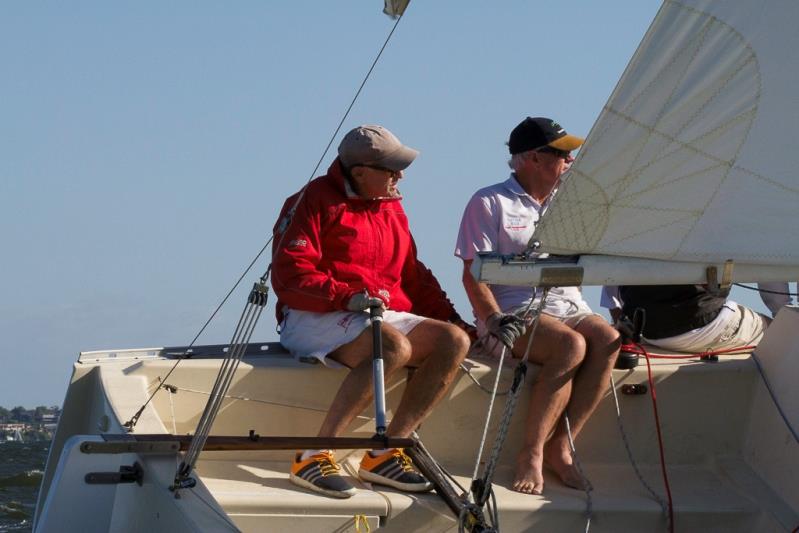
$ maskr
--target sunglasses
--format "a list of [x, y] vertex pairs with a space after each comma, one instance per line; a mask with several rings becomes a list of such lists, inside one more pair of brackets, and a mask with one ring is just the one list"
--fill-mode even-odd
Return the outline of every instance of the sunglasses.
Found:
[[393, 177], [398, 176], [400, 171], [397, 171], [383, 167], [379, 166], [362, 164], [360, 165], [354, 165], [368, 168], [388, 173], [391, 177]]
[[535, 150], [538, 152], [551, 154], [559, 158], [568, 159], [571, 155], [570, 151], [562, 150], [549, 146], [545, 146]]

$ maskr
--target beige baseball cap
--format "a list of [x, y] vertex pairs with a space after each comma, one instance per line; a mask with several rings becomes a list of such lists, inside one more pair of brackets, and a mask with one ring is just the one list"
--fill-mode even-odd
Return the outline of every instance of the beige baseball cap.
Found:
[[362, 125], [351, 130], [345, 135], [338, 148], [339, 157], [343, 165], [348, 168], [359, 165], [380, 167], [395, 171], [400, 171], [406, 169], [418, 155], [418, 151], [403, 145], [397, 137], [384, 127], [377, 125]]

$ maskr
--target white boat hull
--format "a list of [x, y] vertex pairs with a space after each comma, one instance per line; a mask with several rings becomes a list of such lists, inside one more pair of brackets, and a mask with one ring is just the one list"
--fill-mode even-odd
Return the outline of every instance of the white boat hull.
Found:
[[[351, 500], [335, 500], [311, 494], [288, 483], [289, 452], [260, 451], [202, 452], [196, 470], [198, 485], [176, 497], [169, 490], [180, 457], [176, 454], [83, 454], [79, 444], [105, 441], [99, 434], [124, 434], [122, 424], [134, 413], [175, 363], [161, 350], [128, 351], [83, 353], [77, 363], [45, 475], [35, 522], [36, 533], [102, 531], [366, 531], [366, 524], [387, 531], [457, 531], [457, 522], [436, 494], [409, 495], [359, 482], [355, 477], [360, 451], [341, 451], [338, 455], [359, 490]], [[751, 358], [733, 355], [715, 363], [657, 361], [653, 365], [678, 531], [791, 531], [799, 522], [799, 494], [794, 485], [799, 476], [799, 447], [778, 413]], [[261, 435], [315, 435], [327, 405], [346, 372], [296, 362], [281, 352], [244, 358], [212, 433], [246, 436], [251, 429]], [[663, 531], [666, 522], [659, 504], [646, 492], [632, 470], [620, 435], [612, 396], [608, 393], [576, 442], [579, 457], [593, 486], [591, 532]], [[548, 474], [543, 498], [509, 491], [515, 455], [519, 449], [529, 397], [529, 384], [523, 392], [495, 478], [502, 532], [584, 530], [586, 505], [584, 493], [566, 488]], [[463, 373], [444, 402], [422, 426], [420, 434], [429, 451], [467, 487], [489, 398]], [[135, 433], [185, 434], [193, 431], [213, 383], [221, 359], [200, 358], [183, 360], [168, 381], [176, 393], [161, 390], [139, 420]], [[798, 309], [784, 308], [757, 352], [792, 424], [799, 422], [799, 398], [790, 379], [799, 374], [799, 345], [795, 341], [799, 323]], [[659, 494], [663, 493], [650, 396], [620, 394], [621, 412], [631, 449], [646, 480]], [[88, 472], [114, 472], [137, 461], [143, 468], [142, 484], [89, 485], [84, 479]], [[614, 371], [617, 386], [646, 383], [646, 369], [641, 366], [632, 371]], [[365, 412], [353, 425], [351, 435], [371, 437], [374, 423], [371, 412]], [[405, 380], [398, 376], [387, 383], [389, 412], [399, 399]], [[490, 368], [484, 361], [471, 361], [470, 372], [484, 384], [491, 383]]]

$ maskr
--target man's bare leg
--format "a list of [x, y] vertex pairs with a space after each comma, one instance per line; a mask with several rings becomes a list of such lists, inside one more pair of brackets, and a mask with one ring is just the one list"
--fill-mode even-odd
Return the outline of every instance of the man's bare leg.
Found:
[[[373, 336], [371, 328], [367, 327], [355, 340], [338, 348], [329, 355], [329, 357], [352, 369], [342, 383], [332, 402], [318, 433], [320, 437], [336, 436], [343, 432], [357, 415], [367, 408], [373, 397], [372, 362]], [[408, 364], [411, 357], [411, 344], [405, 336], [390, 325], [383, 323], [382, 328], [384, 371], [387, 377]]]
[[[575, 439], [607, 390], [611, 374], [620, 346], [619, 333], [597, 315], [584, 318], [574, 329], [585, 338], [587, 346], [586, 356], [573, 381], [571, 398], [566, 409], [569, 419], [572, 436]], [[561, 419], [553, 436], [545, 446], [545, 462], [561, 479], [566, 485], [580, 489], [584, 488], [584, 479], [574, 467], [565, 424], [565, 420]]]
[[[525, 429], [525, 441], [517, 457], [517, 468], [512, 487], [516, 491], [533, 494], [542, 494], [544, 482], [543, 473], [544, 451], [545, 443], [554, 430], [570, 398], [572, 387], [572, 380], [584, 358], [586, 351], [585, 341], [581, 335], [556, 319], [541, 314], [532, 345], [529, 360], [541, 366], [532, 390]], [[526, 349], [529, 331], [515, 343], [513, 352], [515, 358], [520, 358]]]
[[470, 339], [464, 331], [449, 323], [429, 319], [420, 323], [406, 336], [412, 348], [410, 360], [406, 364], [416, 368], [413, 379], [407, 385], [399, 405], [387, 430], [387, 434], [396, 437], [407, 437], [414, 431], [439, 401], [443, 398], [456, 377], [460, 363], [464, 360], [470, 345]]

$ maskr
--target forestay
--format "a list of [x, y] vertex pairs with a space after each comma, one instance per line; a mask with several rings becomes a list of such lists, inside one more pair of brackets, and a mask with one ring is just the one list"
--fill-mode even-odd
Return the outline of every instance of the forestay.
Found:
[[587, 141], [536, 232], [544, 251], [560, 254], [597, 254], [719, 264], [730, 258], [737, 263], [768, 265], [799, 265], [799, 232], [794, 221], [799, 210], [799, 97], [796, 89], [799, 84], [799, 4], [796, 0], [676, 1], [666, 0], [588, 136]]

